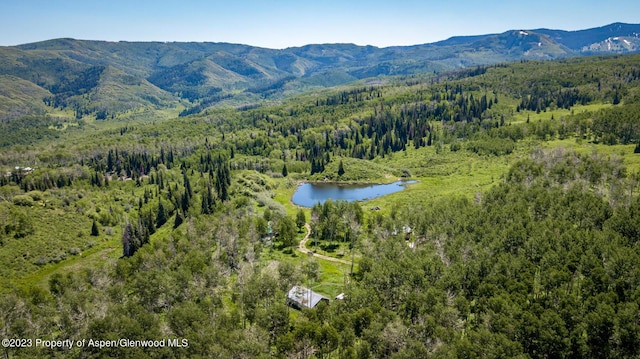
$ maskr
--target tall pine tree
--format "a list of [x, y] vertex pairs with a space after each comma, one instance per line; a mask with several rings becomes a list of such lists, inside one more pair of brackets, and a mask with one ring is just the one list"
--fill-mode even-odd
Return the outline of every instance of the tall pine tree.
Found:
[[345, 172], [342, 160], [340, 160], [337, 173], [341, 178], [342, 174], [343, 176]]
[[158, 211], [156, 221], [156, 227], [158, 228], [165, 224], [167, 220], [167, 214], [165, 209], [159, 197], [158, 204]]

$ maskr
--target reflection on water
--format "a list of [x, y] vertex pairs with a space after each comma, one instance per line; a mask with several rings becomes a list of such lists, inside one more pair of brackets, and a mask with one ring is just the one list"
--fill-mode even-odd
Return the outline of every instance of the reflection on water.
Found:
[[351, 184], [329, 183], [304, 183], [299, 185], [292, 198], [292, 202], [297, 205], [305, 207], [311, 207], [317, 203], [324, 203], [327, 199], [353, 201], [364, 201], [382, 196], [403, 190], [407, 184], [416, 183], [416, 181], [399, 181], [389, 184]]

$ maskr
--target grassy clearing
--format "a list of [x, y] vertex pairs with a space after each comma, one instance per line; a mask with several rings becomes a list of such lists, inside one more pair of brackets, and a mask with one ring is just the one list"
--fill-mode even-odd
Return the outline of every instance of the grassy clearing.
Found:
[[24, 277], [17, 281], [19, 285], [25, 288], [34, 285], [44, 288], [48, 288], [49, 279], [53, 274], [58, 273], [79, 272], [77, 271], [96, 268], [109, 261], [114, 261], [121, 257], [122, 251], [119, 239], [115, 239], [103, 243], [65, 261], [48, 266], [39, 271]]
[[284, 206], [285, 209], [288, 216], [295, 217], [296, 213], [301, 209], [305, 210], [306, 217], [309, 218], [310, 214], [310, 209], [294, 205], [291, 199], [294, 193], [297, 188], [298, 183], [288, 178], [277, 179], [277, 186], [274, 191], [274, 195], [273, 199]]
[[329, 298], [333, 298], [344, 291], [345, 286], [348, 285], [350, 269], [349, 265], [327, 261], [317, 261], [320, 265], [320, 278], [318, 284], [314, 285], [313, 290], [317, 291], [322, 294], [329, 296]]
[[[353, 158], [341, 157], [337, 158], [333, 158], [332, 161], [325, 166], [325, 171], [309, 177], [309, 181], [328, 181], [351, 182], [382, 183], [388, 183], [393, 181], [402, 175], [402, 172], [396, 167], [384, 162], [372, 161]], [[338, 176], [338, 169], [340, 161], [342, 161], [345, 172], [342, 176]]]
[[3, 277], [0, 283], [0, 291], [15, 287], [26, 288], [36, 286], [44, 289], [48, 288], [48, 281], [50, 276], [55, 273], [60, 273], [77, 272], [83, 269], [97, 268], [106, 262], [116, 260], [122, 255], [120, 242], [119, 238], [110, 238], [103, 241], [74, 255], [70, 255], [60, 262], [52, 263], [39, 267], [39, 269], [11, 277]]
[[296, 251], [289, 254], [279, 250], [273, 249], [265, 249], [260, 258], [260, 262], [264, 265], [273, 261], [280, 262], [285, 262], [293, 264], [295, 268], [301, 271], [306, 261], [317, 261], [319, 268], [319, 277], [318, 281], [311, 283], [300, 283], [302, 285], [308, 286], [311, 284], [313, 290], [318, 292], [331, 298], [344, 291], [345, 282], [349, 277], [350, 269], [349, 265], [322, 260], [306, 255]]
[[[34, 207], [27, 210], [21, 208], [15, 209], [5, 215], [11, 217], [28, 215], [26, 225], [31, 233], [27, 237], [21, 238], [5, 237], [0, 254], [0, 261], [5, 264], [1, 271], [3, 277], [14, 278], [37, 271], [40, 267], [61, 262], [65, 260], [76, 256], [105, 241], [109, 241], [111, 237], [106, 235], [95, 237], [90, 237], [91, 220], [86, 217], [67, 212], [60, 209], [50, 209]], [[18, 210], [25, 210], [24, 214]]]
[[600, 110], [612, 107], [613, 105], [609, 103], [593, 103], [595, 104], [581, 105], [575, 105], [569, 110], [561, 108], [552, 109], [548, 109], [539, 113], [535, 111], [530, 111], [524, 110], [513, 114], [512, 124], [516, 124], [525, 123], [529, 118], [529, 121], [548, 120], [552, 119], [558, 120], [564, 117], [574, 114], [578, 114], [588, 112], [596, 112]]
[[452, 152], [445, 146], [439, 151], [432, 147], [416, 149], [411, 148], [382, 160], [387, 161], [389, 165], [406, 170], [415, 175], [411, 178], [418, 182], [410, 184], [402, 191], [368, 201], [362, 204], [366, 213], [371, 213], [370, 208], [380, 207], [382, 214], [389, 215], [394, 206], [409, 204], [425, 204], [437, 199], [453, 196], [466, 196], [471, 198], [478, 192], [485, 191], [498, 182], [513, 162], [528, 154], [534, 143], [522, 142], [512, 154], [504, 156], [481, 156], [465, 151]]
[[597, 153], [609, 157], [618, 157], [622, 159], [626, 167], [629, 174], [640, 172], [640, 154], [634, 154], [635, 145], [611, 145], [597, 144], [580, 141], [576, 141], [575, 139], [565, 139], [563, 140], [554, 140], [545, 142], [541, 144], [541, 148], [547, 149], [562, 148], [582, 154], [586, 154]]
[[[17, 197], [23, 205], [12, 205], [8, 202], [0, 202], [0, 224], [11, 225], [26, 233], [25, 237], [19, 237], [13, 232], [0, 237], [0, 262], [4, 264], [0, 269], [0, 287], [40, 285], [45, 286], [50, 275], [57, 272], [61, 273], [99, 266], [105, 262], [119, 258], [122, 253], [120, 241], [123, 229], [117, 224], [129, 217], [130, 209], [134, 207], [137, 199], [143, 197], [146, 186], [137, 187], [133, 181], [112, 181], [108, 188], [97, 190], [86, 184], [78, 183], [73, 188], [67, 187], [43, 191], [32, 191], [20, 196], [14, 196], [14, 204]], [[97, 221], [99, 229], [98, 237], [90, 235], [93, 218]], [[156, 231], [156, 236], [163, 231], [164, 227]], [[155, 206], [154, 202], [146, 206]]]

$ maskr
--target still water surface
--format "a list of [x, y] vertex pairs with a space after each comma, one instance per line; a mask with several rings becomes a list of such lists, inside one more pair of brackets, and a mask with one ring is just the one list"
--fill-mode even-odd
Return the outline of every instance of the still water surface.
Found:
[[404, 189], [407, 184], [416, 183], [416, 181], [398, 181], [390, 184], [351, 184], [329, 183], [304, 183], [299, 185], [292, 198], [292, 202], [298, 206], [311, 207], [317, 203], [324, 203], [327, 199], [352, 201], [364, 201], [400, 191]]

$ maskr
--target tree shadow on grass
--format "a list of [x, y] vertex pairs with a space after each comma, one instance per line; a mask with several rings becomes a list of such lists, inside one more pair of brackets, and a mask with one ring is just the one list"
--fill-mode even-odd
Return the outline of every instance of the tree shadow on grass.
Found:
[[340, 246], [337, 244], [321, 244], [320, 247], [324, 251], [333, 253]]

